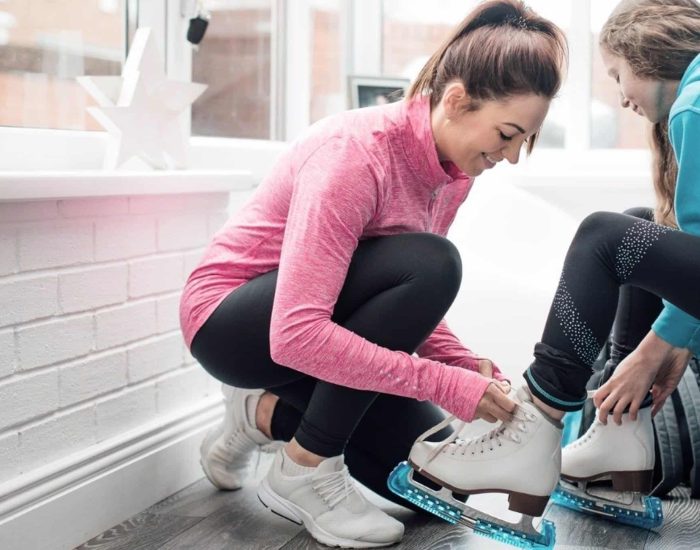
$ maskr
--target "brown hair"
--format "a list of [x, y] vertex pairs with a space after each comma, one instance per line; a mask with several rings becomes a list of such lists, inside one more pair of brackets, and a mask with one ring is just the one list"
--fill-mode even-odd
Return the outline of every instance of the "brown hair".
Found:
[[[694, 0], [623, 0], [613, 12], [604, 25], [600, 35], [600, 45], [612, 54], [622, 57], [629, 65], [634, 74], [640, 78], [679, 81], [690, 64], [700, 51], [700, 5]], [[658, 224], [676, 227], [674, 200], [677, 175], [677, 165], [668, 135], [668, 117], [653, 124], [651, 130], [651, 143], [653, 162], [653, 178], [657, 201], [654, 218]]]
[[[567, 44], [563, 32], [554, 24], [538, 15], [520, 0], [491, 0], [480, 4], [462, 21], [436, 52], [432, 55], [408, 90], [407, 97], [412, 98], [418, 95], [430, 95], [433, 108], [439, 102], [448, 83], [458, 80], [463, 84], [472, 101], [470, 110], [479, 109], [479, 100], [501, 100], [517, 94], [531, 93], [553, 99], [561, 86], [567, 55]], [[537, 138], [537, 133], [528, 142], [528, 152], [532, 151]]]

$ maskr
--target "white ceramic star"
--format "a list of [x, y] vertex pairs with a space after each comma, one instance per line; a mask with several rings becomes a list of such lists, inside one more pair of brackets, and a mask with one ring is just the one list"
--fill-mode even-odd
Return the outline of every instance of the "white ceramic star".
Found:
[[153, 167], [162, 169], [186, 167], [189, 144], [188, 123], [181, 116], [205, 89], [207, 85], [169, 80], [164, 72], [162, 59], [149, 29], [141, 28], [136, 33], [121, 77], [79, 77], [78, 81], [98, 103], [99, 107], [91, 107], [87, 110], [110, 133], [104, 164], [105, 169], [117, 169], [135, 155]]

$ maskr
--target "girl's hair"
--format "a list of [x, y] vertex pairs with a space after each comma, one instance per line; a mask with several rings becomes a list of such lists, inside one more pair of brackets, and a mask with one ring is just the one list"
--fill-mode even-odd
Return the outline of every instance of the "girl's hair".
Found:
[[[478, 110], [481, 100], [500, 100], [519, 94], [531, 93], [551, 99], [556, 95], [561, 85], [567, 56], [567, 44], [563, 32], [553, 23], [535, 13], [520, 0], [492, 0], [481, 3], [459, 24], [453, 33], [429, 59], [407, 92], [407, 97], [412, 98], [418, 95], [430, 95], [433, 108], [439, 102], [448, 83], [460, 80], [470, 97], [469, 110]], [[537, 138], [537, 133], [528, 142], [528, 152], [532, 151]]]
[[[695, 0], [623, 0], [613, 12], [602, 28], [600, 36], [600, 45], [612, 54], [622, 57], [629, 65], [633, 73], [640, 78], [679, 81], [690, 64], [700, 51], [700, 4]], [[677, 165], [668, 135], [668, 118], [652, 124], [651, 137], [654, 186], [657, 198], [655, 213], [655, 222], [669, 226], [677, 226], [674, 208], [674, 201], [677, 172]]]

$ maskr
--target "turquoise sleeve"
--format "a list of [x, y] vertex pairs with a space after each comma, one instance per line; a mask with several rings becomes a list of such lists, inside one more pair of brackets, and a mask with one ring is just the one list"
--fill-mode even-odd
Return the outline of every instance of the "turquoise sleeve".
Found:
[[[700, 146], [700, 111], [693, 107], [688, 107], [673, 116], [669, 124], [670, 139], [674, 150], [679, 168], [676, 188], [675, 209], [679, 227], [684, 232], [700, 236], [700, 156], [697, 151]], [[652, 330], [661, 338], [675, 347], [688, 348], [696, 355], [700, 355], [700, 321], [673, 305], [664, 301], [665, 307], [653, 325]]]

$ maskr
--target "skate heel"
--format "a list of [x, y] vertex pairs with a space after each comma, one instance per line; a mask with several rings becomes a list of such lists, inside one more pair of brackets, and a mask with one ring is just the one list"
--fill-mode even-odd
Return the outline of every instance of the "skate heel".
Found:
[[509, 509], [513, 511], [535, 517], [542, 516], [549, 500], [549, 496], [540, 496], [530, 495], [522, 493], [512, 492], [508, 496]]
[[612, 487], [616, 491], [624, 492], [628, 491], [644, 493], [650, 493], [652, 486], [653, 470], [646, 470], [642, 471], [611, 472]]

